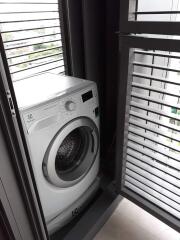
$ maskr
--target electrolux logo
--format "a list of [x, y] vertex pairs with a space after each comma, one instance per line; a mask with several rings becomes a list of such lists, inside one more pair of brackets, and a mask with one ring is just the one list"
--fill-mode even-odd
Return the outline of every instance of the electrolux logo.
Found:
[[28, 123], [30, 123], [34, 121], [35, 119], [34, 120], [34, 115], [32, 113], [28, 113], [25, 117], [25, 121]]
[[28, 120], [33, 120], [33, 115], [32, 114], [28, 114], [27, 117]]

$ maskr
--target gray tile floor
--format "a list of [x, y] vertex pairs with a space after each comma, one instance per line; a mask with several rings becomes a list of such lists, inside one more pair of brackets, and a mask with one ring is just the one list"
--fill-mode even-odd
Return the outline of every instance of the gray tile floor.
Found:
[[95, 240], [180, 240], [180, 234], [163, 223], [142, 209], [137, 206], [126, 199], [123, 199], [114, 213], [109, 220], [100, 231], [94, 239]]

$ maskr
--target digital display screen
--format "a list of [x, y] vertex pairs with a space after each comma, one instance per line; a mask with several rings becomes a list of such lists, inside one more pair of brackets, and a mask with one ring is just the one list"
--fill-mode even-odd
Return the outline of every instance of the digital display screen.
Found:
[[82, 93], [82, 98], [83, 102], [85, 102], [92, 98], [93, 98], [93, 94], [92, 91], [89, 91], [87, 92], [83, 94]]

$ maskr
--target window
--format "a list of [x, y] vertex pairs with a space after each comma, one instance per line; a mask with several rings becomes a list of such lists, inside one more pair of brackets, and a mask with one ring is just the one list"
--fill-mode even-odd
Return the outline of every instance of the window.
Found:
[[134, 14], [137, 21], [180, 21], [180, 5], [179, 0], [164, 0], [163, 3], [163, 5], [161, 1], [151, 0], [151, 2], [142, 0], [138, 0], [137, 8]]
[[59, 14], [58, 0], [33, 0], [29, 1], [19, 0], [13, 1], [8, 0], [4, 1], [0, 1], [0, 23], [1, 33], [7, 58], [12, 80], [14, 81], [18, 81], [31, 76], [47, 71], [58, 74], [64, 74], [65, 70], [63, 54], [62, 39], [61, 28]]
[[120, 31], [124, 33], [129, 33], [127, 32], [136, 33], [141, 33], [164, 34], [170, 34], [179, 35], [180, 33], [179, 25], [180, 19], [180, 4], [178, 0], [153, 0], [149, 1], [143, 0], [132, 0], [124, 1], [126, 0], [121, 0], [120, 15]]
[[[180, 118], [179, 114], [180, 110], [180, 105], [179, 101], [180, 95], [179, 61], [180, 57], [179, 47], [180, 41], [176, 40], [151, 38], [145, 38], [133, 36], [124, 36], [122, 42], [122, 48], [121, 52], [123, 60], [123, 68], [121, 68], [121, 78], [119, 106], [119, 120], [118, 124], [124, 124], [124, 129], [123, 133], [120, 127], [118, 133], [121, 133], [122, 143], [122, 147], [118, 145], [121, 149], [118, 153], [117, 158], [122, 161], [121, 179], [120, 187], [121, 191], [144, 205], [150, 207], [151, 210], [156, 209], [156, 216], [157, 212], [167, 220], [176, 228], [179, 226], [180, 216], [180, 135], [179, 137], [180, 128], [179, 124]], [[124, 92], [128, 93], [122, 102]], [[126, 116], [122, 119], [122, 115]]]
[[180, 6], [178, 0], [159, 0], [155, 1], [137, 0], [121, 0], [120, 31], [124, 35], [120, 35], [120, 52], [121, 58], [120, 73], [118, 126], [117, 151], [117, 159], [121, 172], [119, 178], [118, 187], [122, 194], [146, 209], [178, 230], [180, 225], [180, 133], [180, 52], [179, 48], [180, 42]]
[[180, 218], [180, 177], [179, 173], [180, 169], [180, 138], [179, 134], [180, 128], [177, 123], [180, 119], [177, 112], [180, 108], [179, 100], [180, 94], [180, 79], [178, 74], [179, 68], [174, 68], [175, 62], [179, 62], [179, 54], [159, 51], [145, 51], [141, 49], [135, 49], [133, 62], [134, 70], [132, 74], [130, 107], [128, 132], [127, 151], [127, 160], [125, 172], [125, 186], [137, 192], [144, 197], [152, 201], [178, 218]]

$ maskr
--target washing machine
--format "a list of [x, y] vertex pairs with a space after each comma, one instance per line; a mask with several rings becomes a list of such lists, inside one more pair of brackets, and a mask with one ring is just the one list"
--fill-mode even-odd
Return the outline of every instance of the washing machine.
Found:
[[49, 233], [52, 233], [73, 219], [88, 203], [97, 190], [99, 185], [98, 171], [99, 169], [99, 110], [98, 93], [96, 85], [94, 82], [67, 76], [63, 76], [46, 73], [14, 83], [14, 88], [25, 134], [26, 137], [37, 186]]

